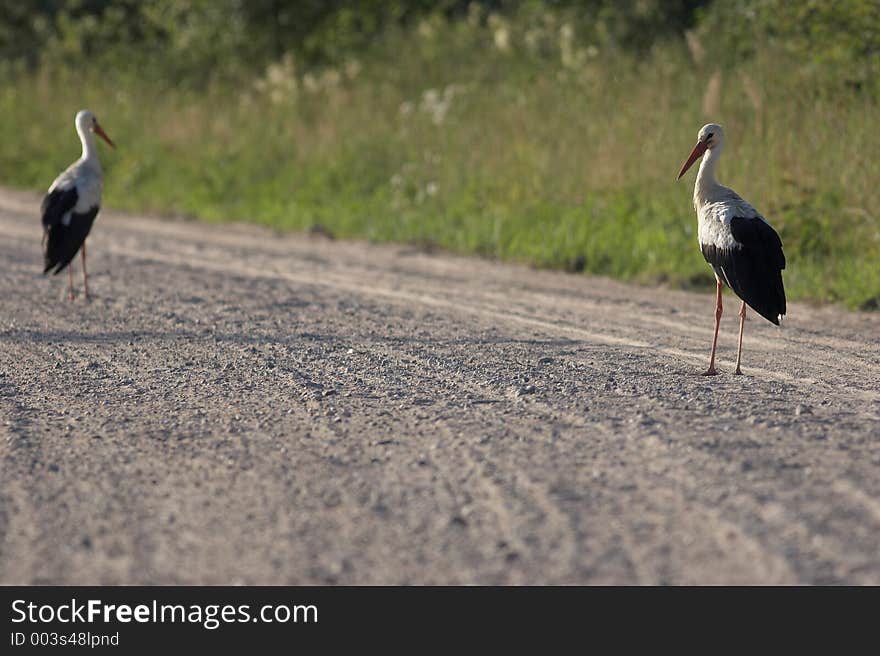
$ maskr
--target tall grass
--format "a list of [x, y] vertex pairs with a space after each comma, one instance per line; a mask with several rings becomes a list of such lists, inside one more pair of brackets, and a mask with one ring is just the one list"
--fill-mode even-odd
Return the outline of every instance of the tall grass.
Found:
[[191, 214], [210, 221], [247, 220], [299, 231], [319, 225], [339, 236], [416, 243], [509, 260], [679, 286], [709, 286], [713, 279], [697, 248], [691, 175], [676, 184], [675, 175], [703, 122], [722, 122], [729, 138], [719, 177], [756, 205], [782, 234], [789, 264], [785, 277], [790, 297], [868, 308], [880, 304], [880, 193], [874, 159], [880, 150], [877, 96], [769, 49], [744, 62], [714, 64], [710, 43], [669, 41], [643, 60], [574, 43], [570, 27], [548, 14], [542, 22], [516, 23], [494, 17], [486, 23], [432, 19], [411, 30], [392, 29], [369, 52], [337, 69], [303, 72], [286, 58], [259, 77], [195, 92], [97, 70], [86, 71], [85, 81], [59, 69], [19, 76], [0, 90], [0, 183], [42, 189], [79, 153], [71, 118], [85, 105], [97, 114], [120, 148], [103, 154], [106, 204], [124, 209]]

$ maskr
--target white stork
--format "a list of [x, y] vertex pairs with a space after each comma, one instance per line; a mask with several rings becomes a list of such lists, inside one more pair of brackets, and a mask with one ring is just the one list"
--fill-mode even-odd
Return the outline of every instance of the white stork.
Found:
[[767, 320], [778, 325], [786, 312], [786, 301], [781, 272], [786, 264], [780, 238], [763, 216], [732, 190], [718, 183], [715, 177], [715, 171], [724, 143], [724, 134], [720, 125], [707, 123], [698, 133], [698, 142], [681, 168], [678, 176], [679, 180], [696, 160], [705, 154], [699, 168], [694, 189], [694, 204], [698, 218], [698, 235], [700, 247], [705, 259], [713, 268], [717, 282], [715, 324], [709, 367], [704, 375], [716, 375], [715, 356], [720, 321], [722, 314], [722, 287], [726, 283], [742, 301], [740, 312], [740, 331], [735, 374], [740, 375], [742, 341], [747, 305]]
[[[82, 156], [55, 179], [41, 205], [43, 230], [44, 274], [52, 270], [56, 275], [69, 265], [81, 247], [85, 298], [88, 298], [85, 240], [89, 233], [100, 206], [102, 187], [102, 171], [98, 158], [93, 133], [100, 136], [112, 147], [116, 147], [101, 127], [93, 114], [87, 110], [80, 110], [75, 117], [75, 126], [82, 144]], [[72, 267], [68, 267], [70, 300], [74, 300]]]

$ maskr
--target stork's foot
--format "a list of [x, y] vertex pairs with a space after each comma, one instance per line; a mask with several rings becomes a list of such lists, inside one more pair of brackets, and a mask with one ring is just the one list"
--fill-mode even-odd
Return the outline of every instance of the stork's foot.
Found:
[[714, 376], [718, 375], [718, 371], [716, 370], [714, 366], [710, 366], [706, 371], [701, 374], [704, 376]]
[[743, 373], [738, 365], [734, 373], [734, 375], [743, 375]]

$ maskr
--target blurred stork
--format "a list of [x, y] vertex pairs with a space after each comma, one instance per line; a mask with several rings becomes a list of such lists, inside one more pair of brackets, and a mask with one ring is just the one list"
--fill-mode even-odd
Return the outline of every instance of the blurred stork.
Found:
[[726, 283], [741, 300], [739, 339], [735, 374], [742, 374], [740, 366], [743, 334], [747, 305], [767, 320], [778, 325], [786, 312], [786, 301], [781, 272], [786, 264], [780, 238], [763, 216], [732, 190], [718, 183], [715, 177], [715, 171], [724, 143], [724, 134], [720, 125], [708, 123], [699, 130], [697, 143], [677, 175], [679, 180], [696, 160], [703, 156], [696, 179], [694, 191], [694, 205], [697, 213], [699, 244], [704, 257], [714, 270], [717, 284], [714, 334], [709, 366], [704, 375], [716, 375], [715, 357], [720, 321], [722, 314], [722, 288]]
[[85, 299], [89, 298], [86, 263], [86, 249], [85, 242], [100, 207], [102, 187], [102, 172], [93, 135], [97, 134], [111, 146], [115, 147], [111, 139], [104, 131], [93, 114], [86, 109], [76, 113], [75, 124], [82, 146], [82, 156], [55, 179], [43, 200], [41, 206], [43, 230], [44, 274], [52, 270], [55, 275], [68, 267], [70, 300], [74, 300], [72, 267], [68, 266], [81, 247]]

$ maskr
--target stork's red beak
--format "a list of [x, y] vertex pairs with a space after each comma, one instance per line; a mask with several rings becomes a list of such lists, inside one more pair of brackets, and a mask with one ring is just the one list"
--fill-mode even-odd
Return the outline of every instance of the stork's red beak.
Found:
[[93, 131], [107, 142], [111, 147], [115, 148], [115, 144], [113, 142], [100, 125], [96, 123], [94, 126]]
[[697, 160], [704, 154], [708, 147], [706, 143], [700, 141], [695, 146], [687, 159], [681, 168], [677, 178], [680, 179], [694, 163]]

